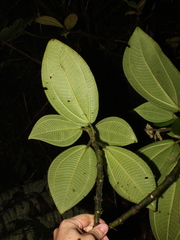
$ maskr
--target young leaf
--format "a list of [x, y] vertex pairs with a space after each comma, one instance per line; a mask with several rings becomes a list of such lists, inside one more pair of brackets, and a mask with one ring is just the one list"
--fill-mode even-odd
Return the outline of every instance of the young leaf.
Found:
[[36, 18], [35, 22], [36, 21], [38, 23], [45, 25], [56, 26], [54, 27], [64, 28], [64, 27], [58, 20], [53, 17], [49, 16], [43, 16]]
[[64, 21], [64, 26], [67, 28], [65, 29], [69, 29], [68, 30], [73, 28], [76, 24], [78, 20], [78, 16], [77, 15], [72, 13], [73, 14], [70, 14], [66, 17]]
[[81, 126], [87, 126], [95, 121], [98, 111], [98, 92], [96, 84], [93, 76], [91, 71], [86, 63], [79, 54], [69, 47], [63, 43], [55, 39], [51, 39], [46, 48], [42, 63], [42, 80], [43, 86], [45, 90], [46, 95], [51, 104], [59, 114], [64, 116], [67, 119]]
[[152, 167], [153, 171], [157, 178], [163, 174], [174, 162], [177, 162], [177, 155], [178, 157], [180, 151], [180, 147], [177, 143], [172, 140], [168, 139], [170, 140], [165, 140], [153, 143], [145, 146], [137, 151], [137, 154], [146, 160], [148, 164]]
[[143, 104], [134, 109], [141, 117], [148, 121], [155, 123], [159, 123], [171, 120], [174, 116], [173, 112], [168, 111], [164, 109], [160, 108], [153, 104], [149, 102], [147, 102]]
[[[156, 212], [152, 212], [152, 211], [149, 212], [150, 218], [150, 222], [153, 233], [156, 239], [157, 240], [168, 240], [172, 239], [173, 240], [177, 239], [176, 240], [180, 239], [180, 223], [179, 219], [180, 215], [179, 209], [180, 191], [180, 177], [177, 181], [172, 184], [158, 200], [158, 208]], [[160, 183], [170, 172], [166, 171], [163, 175], [159, 181]], [[172, 167], [168, 170], [172, 170], [174, 166], [170, 166]]]
[[52, 162], [48, 171], [48, 182], [51, 194], [57, 208], [61, 214], [75, 205], [85, 197], [90, 191], [94, 185], [96, 178], [97, 174], [97, 170], [96, 166], [97, 162], [96, 156], [94, 152], [90, 147], [88, 148], [84, 145], [80, 145], [68, 149], [55, 158], [53, 162]]
[[[152, 191], [155, 189], [156, 185], [153, 174], [151, 170], [147, 164], [138, 156], [129, 150], [118, 147], [111, 146], [107, 146], [104, 150], [105, 152], [105, 156], [107, 160], [107, 168], [108, 176], [110, 183], [119, 195], [131, 202], [138, 203], [144, 198]], [[153, 202], [147, 207], [155, 211], [155, 203]]]
[[153, 104], [172, 112], [178, 112], [180, 109], [180, 73], [170, 61], [164, 54], [158, 44], [149, 36], [138, 27], [137, 27], [131, 37], [124, 53], [123, 60], [123, 66], [124, 72], [128, 80], [135, 90], [146, 99]]
[[43, 141], [53, 145], [63, 147], [68, 146], [74, 143], [82, 134], [82, 128], [77, 125], [67, 120], [63, 117], [59, 115], [46, 115], [37, 121], [33, 128], [29, 137], [29, 139], [35, 139]]
[[96, 128], [97, 128], [99, 132], [99, 136], [102, 141], [110, 145], [123, 146], [133, 143], [137, 142], [137, 139], [132, 129], [128, 123], [124, 120], [120, 118], [116, 117], [109, 117], [102, 120], [96, 124]]

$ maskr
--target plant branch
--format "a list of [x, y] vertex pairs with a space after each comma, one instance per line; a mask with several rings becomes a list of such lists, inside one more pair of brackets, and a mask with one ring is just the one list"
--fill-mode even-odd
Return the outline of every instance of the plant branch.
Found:
[[97, 169], [96, 188], [96, 194], [94, 198], [95, 205], [94, 212], [94, 226], [96, 226], [99, 224], [99, 220], [102, 212], [102, 204], [103, 198], [102, 200], [103, 190], [104, 175], [103, 170], [103, 152], [100, 148], [99, 143], [96, 141], [95, 132], [92, 126], [91, 124], [89, 127], [86, 127], [82, 129], [87, 132], [90, 138], [90, 140], [87, 146], [92, 145], [92, 147], [93, 147], [97, 157]]
[[178, 157], [178, 162], [174, 168], [161, 184], [152, 192], [149, 194], [140, 202], [136, 205], [134, 206], [125, 213], [118, 218], [114, 221], [109, 224], [110, 228], [113, 228], [124, 223], [124, 221], [128, 219], [130, 216], [134, 215], [140, 211], [138, 210], [140, 210], [148, 205], [153, 201], [159, 197], [170, 187], [173, 182], [175, 182], [178, 177], [178, 176], [180, 173], [180, 154]]
[[98, 225], [99, 224], [99, 220], [102, 212], [102, 198], [103, 186], [104, 178], [103, 169], [103, 165], [102, 150], [99, 149], [96, 142], [92, 145], [96, 145], [94, 147], [96, 153], [97, 159], [97, 171], [96, 188], [96, 196], [94, 198], [95, 203], [94, 216], [94, 226]]

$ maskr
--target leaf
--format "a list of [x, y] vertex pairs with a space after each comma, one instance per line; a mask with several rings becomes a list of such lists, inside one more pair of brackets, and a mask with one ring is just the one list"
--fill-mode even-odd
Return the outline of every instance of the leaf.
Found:
[[58, 20], [53, 17], [49, 16], [42, 16], [37, 18], [36, 18], [35, 22], [45, 25], [56, 26], [54, 27], [64, 28], [64, 27]]
[[165, 55], [162, 51], [158, 44], [149, 36], [138, 27], [137, 27], [131, 37], [125, 50], [123, 58], [123, 66], [124, 72], [128, 80], [134, 89], [142, 96], [154, 105], [172, 112], [176, 112], [180, 110], [180, 83], [179, 85], [180, 77], [180, 73]]
[[173, 122], [172, 127], [172, 129], [171, 129], [174, 134], [176, 135], [180, 135], [180, 118], [178, 118]]
[[[150, 222], [153, 233], [156, 239], [157, 240], [176, 240], [180, 239], [180, 220], [179, 222], [180, 214], [179, 208], [180, 200], [180, 177], [177, 181], [172, 184], [158, 200], [158, 207], [157, 212], [153, 212], [151, 211], [149, 212], [150, 218]], [[160, 179], [161, 183], [168, 173], [166, 172]], [[172, 166], [171, 166], [170, 170], [174, 167]]]
[[95, 121], [98, 111], [98, 92], [96, 84], [93, 76], [91, 71], [86, 63], [79, 54], [69, 47], [63, 43], [55, 39], [51, 39], [48, 44], [43, 58], [42, 67], [42, 81], [45, 92], [48, 99], [51, 104], [59, 114], [63, 116], [67, 119], [81, 126], [87, 126]]
[[37, 121], [30, 134], [29, 139], [35, 139], [43, 141], [53, 145], [63, 147], [68, 146], [74, 143], [82, 134], [82, 129], [78, 126], [71, 122], [70, 122], [59, 115], [46, 115]]
[[117, 117], [109, 117], [102, 120], [96, 124], [96, 128], [97, 128], [99, 132], [99, 136], [101, 140], [102, 141], [110, 145], [124, 146], [129, 144], [137, 142], [137, 139], [132, 129], [128, 123], [122, 119]]
[[[111, 146], [107, 146], [104, 150], [105, 152], [105, 156], [107, 160], [107, 168], [108, 176], [110, 183], [117, 193], [122, 197], [132, 202], [137, 203], [143, 199], [151, 192], [155, 189], [156, 185], [153, 174], [151, 170], [147, 164], [138, 156], [129, 150], [118, 147]], [[147, 207], [155, 211], [155, 202], [153, 202]]]
[[94, 152], [91, 148], [88, 148], [84, 145], [80, 145], [68, 149], [55, 158], [53, 162], [52, 162], [48, 171], [48, 182], [50, 190], [52, 196], [56, 206], [61, 214], [63, 213], [75, 205], [85, 197], [90, 191], [94, 185], [96, 178], [97, 174], [97, 170], [96, 166], [97, 162], [96, 156]]
[[78, 16], [75, 14], [72, 13], [70, 14], [66, 17], [64, 21], [64, 25], [68, 30], [73, 28], [76, 24], [78, 20]]
[[17, 38], [23, 34], [24, 34], [24, 29], [34, 21], [34, 19], [28, 18], [26, 19], [18, 19], [13, 22], [13, 24], [8, 27], [4, 27], [0, 32], [0, 41], [4, 41], [9, 42], [16, 39]]
[[138, 6], [136, 2], [134, 1], [127, 1], [127, 4], [131, 7], [137, 9], [137, 5]]
[[149, 102], [147, 102], [143, 104], [134, 109], [141, 117], [148, 121], [155, 123], [159, 123], [171, 120], [173, 118], [174, 114], [171, 112], [164, 109], [160, 108], [153, 104]]
[[177, 155], [178, 157], [180, 151], [180, 147], [177, 143], [172, 140], [168, 139], [170, 140], [165, 140], [157, 142], [152, 143], [138, 150], [137, 153], [139, 156], [146, 160], [147, 163], [152, 167], [153, 171], [157, 178], [163, 174], [174, 162], [177, 162]]

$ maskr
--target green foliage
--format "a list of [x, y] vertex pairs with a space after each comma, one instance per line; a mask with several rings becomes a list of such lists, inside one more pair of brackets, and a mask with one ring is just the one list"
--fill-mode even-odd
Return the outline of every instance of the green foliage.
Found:
[[173, 113], [173, 112], [163, 109], [149, 102], [147, 102], [143, 104], [134, 109], [139, 115], [148, 121], [155, 123], [160, 123], [164, 122], [169, 121], [176, 118]]
[[177, 143], [170, 139], [169, 140], [165, 140], [157, 142], [147, 145], [144, 147], [140, 149], [139, 149], [137, 153], [141, 156], [146, 158], [147, 163], [153, 168], [153, 171], [156, 177], [157, 178], [163, 174], [167, 172], [166, 171], [175, 161], [177, 164], [177, 158], [180, 152], [180, 147]]
[[137, 27], [131, 37], [126, 48], [123, 58], [123, 66], [124, 72], [128, 80], [135, 90], [146, 99], [153, 104], [159, 107], [172, 112], [178, 112], [180, 109], [180, 83], [179, 85], [180, 74], [176, 68], [164, 54], [158, 44], [144, 32], [139, 28]]
[[[158, 200], [158, 208], [156, 212], [154, 212], [150, 211], [150, 221], [154, 236], [155, 236], [156, 240], [162, 240], [164, 239], [169, 240], [180, 239], [180, 227], [179, 214], [180, 216], [179, 209], [180, 187], [180, 178], [175, 182], [174, 182]], [[167, 175], [167, 173], [171, 171], [175, 164], [172, 164], [168, 170], [160, 178], [158, 183], [162, 182]]]
[[63, 213], [75, 205], [87, 195], [94, 185], [96, 179], [97, 173], [96, 163], [97, 164], [95, 153], [90, 147], [88, 149], [86, 145], [80, 145], [78, 146], [72, 147], [65, 151], [61, 154], [55, 158], [50, 167], [48, 173], [48, 182], [51, 194], [60, 213]]
[[72, 28], [75, 26], [78, 20], [78, 16], [75, 14], [72, 13], [70, 14], [66, 17], [64, 21], [64, 25], [56, 19], [54, 17], [48, 16], [43, 16], [36, 18], [36, 22], [41, 24], [43, 25], [47, 25], [56, 27], [64, 29], [61, 33], [60, 35], [63, 36], [67, 37], [67, 36]]
[[88, 66], [85, 62], [79, 55], [79, 54], [69, 47], [58, 40], [53, 39], [48, 42], [42, 63], [42, 83], [45, 90], [46, 95], [49, 101], [56, 111], [70, 121], [75, 123], [81, 126], [87, 126], [95, 121], [98, 111], [98, 93], [96, 84], [93, 76]]
[[82, 133], [82, 128], [71, 122], [70, 122], [63, 117], [59, 115], [47, 115], [45, 116], [44, 116], [40, 119], [38, 121], [35, 125], [30, 135], [29, 134], [29, 139], [37, 139], [48, 143], [56, 146], [63, 147], [68, 146], [72, 144], [80, 137]]
[[98, 130], [101, 141], [106, 143], [107, 144], [117, 146], [125, 146], [129, 144], [137, 142], [137, 139], [132, 129], [128, 123], [124, 120], [120, 118], [116, 117], [109, 117], [102, 120], [96, 124], [96, 127]]
[[[87, 132], [90, 139], [87, 145], [81, 145], [72, 147], [63, 152], [55, 158], [50, 167], [48, 173], [48, 181], [51, 194], [60, 213], [63, 213], [72, 207], [84, 198], [94, 186], [96, 180], [102, 174], [99, 167], [104, 161], [107, 168], [107, 176], [110, 183], [117, 193], [124, 198], [132, 202], [137, 203], [143, 199], [158, 186], [176, 164], [180, 151], [178, 142], [171, 140], [165, 140], [148, 145], [140, 149], [137, 154], [121, 147], [137, 142], [136, 137], [132, 129], [127, 122], [120, 118], [116, 117], [109, 117], [102, 120], [93, 127], [95, 121], [98, 113], [98, 90], [93, 76], [87, 64], [76, 52], [66, 45], [58, 40], [52, 39], [48, 44], [43, 58], [42, 67], [42, 82], [47, 98], [58, 114], [46, 116], [42, 117], [35, 125], [29, 137], [29, 138], [41, 140], [57, 146], [68, 146], [75, 142], [81, 135], [83, 131]], [[138, 93], [148, 100], [148, 102], [135, 109], [146, 120], [160, 124], [171, 121], [174, 124], [171, 130], [172, 134], [179, 136], [179, 118], [174, 114], [180, 110], [180, 95], [179, 72], [163, 53], [157, 43], [139, 28], [137, 27], [131, 37], [125, 51], [123, 59], [123, 66], [126, 77], [130, 83]], [[179, 230], [175, 230], [174, 223], [178, 217], [178, 197], [179, 195], [178, 180], [163, 194], [163, 198], [160, 198], [156, 207], [156, 201], [146, 206], [151, 210], [155, 211], [157, 206], [157, 212], [150, 211], [151, 224], [155, 235], [159, 240], [178, 239], [179, 235]], [[158, 225], [161, 224], [161, 231], [166, 228], [169, 233], [161, 234]], [[176, 223], [176, 229], [179, 229], [179, 223]], [[141, 1], [142, 7], [145, 1]], [[162, 218], [166, 219], [163, 221], [159, 220]], [[100, 182], [104, 182], [102, 178]], [[166, 200], [171, 198], [171, 201]]]
[[[104, 149], [105, 153], [105, 156], [107, 160], [107, 169], [109, 180], [112, 186], [120, 196], [132, 202], [136, 203], [140, 202], [144, 198], [145, 198], [148, 193], [154, 190], [156, 186], [153, 174], [149, 167], [142, 159], [132, 152], [128, 150], [121, 148], [113, 146], [108, 146]], [[156, 207], [155, 206], [154, 202], [148, 207], [154, 211]]]

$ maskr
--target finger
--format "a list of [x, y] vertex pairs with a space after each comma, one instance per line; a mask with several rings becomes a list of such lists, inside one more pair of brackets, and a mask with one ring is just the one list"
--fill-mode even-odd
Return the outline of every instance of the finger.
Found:
[[95, 239], [99, 240], [104, 238], [105, 240], [109, 239], [105, 237], [105, 236], [108, 231], [108, 225], [104, 223], [102, 223], [98, 225], [89, 231], [88, 234], [89, 234], [93, 235]]
[[56, 240], [56, 239], [58, 235], [58, 230], [60, 229], [56, 228], [53, 233], [53, 239]]
[[76, 216], [72, 218], [71, 217], [71, 221], [74, 225], [75, 223], [78, 228], [83, 229], [89, 226], [92, 227], [93, 227], [94, 223], [94, 215], [90, 214], [83, 214]]

